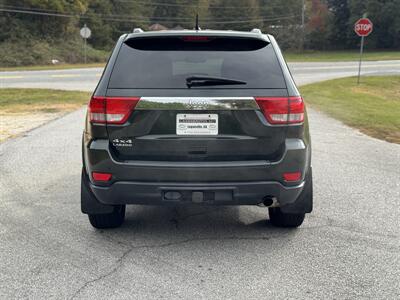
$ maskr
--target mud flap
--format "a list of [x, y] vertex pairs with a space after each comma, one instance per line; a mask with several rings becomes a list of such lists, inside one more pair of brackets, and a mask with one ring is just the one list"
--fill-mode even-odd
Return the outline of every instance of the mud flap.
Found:
[[109, 214], [113, 212], [114, 210], [114, 206], [112, 205], [106, 205], [99, 202], [91, 191], [89, 187], [89, 180], [83, 168], [82, 170], [81, 181], [81, 209], [82, 213], [87, 214], [93, 215], [100, 214]]
[[312, 168], [310, 167], [309, 171], [306, 177], [305, 184], [303, 190], [295, 202], [291, 204], [285, 205], [280, 208], [283, 213], [291, 214], [295, 214], [308, 213], [312, 212], [313, 206], [313, 187], [312, 172]]

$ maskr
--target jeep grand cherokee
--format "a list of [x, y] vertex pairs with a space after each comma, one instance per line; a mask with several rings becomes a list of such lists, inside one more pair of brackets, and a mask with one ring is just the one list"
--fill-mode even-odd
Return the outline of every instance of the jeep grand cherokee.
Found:
[[310, 139], [304, 102], [294, 82], [275, 39], [258, 31], [246, 32], [202, 30], [181, 30], [183, 31], [139, 32], [122, 35], [118, 41], [89, 103], [82, 145], [83, 159], [81, 194], [81, 212], [88, 214], [90, 222], [95, 228], [108, 228], [120, 226], [124, 222], [126, 204], [157, 205], [257, 205], [268, 207], [270, 222], [276, 226], [296, 227], [302, 224], [305, 214], [312, 211], [312, 180]]

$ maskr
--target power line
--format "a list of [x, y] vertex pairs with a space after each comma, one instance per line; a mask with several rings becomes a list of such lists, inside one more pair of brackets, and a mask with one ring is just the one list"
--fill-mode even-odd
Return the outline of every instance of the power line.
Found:
[[[134, 17], [131, 15], [119, 15], [113, 14], [107, 15], [96, 13], [89, 11], [84, 14], [80, 14], [66, 13], [55, 10], [48, 10], [32, 8], [27, 8], [14, 6], [10, 6], [2, 6], [6, 8], [0, 8], [1, 11], [10, 12], [23, 13], [27, 13], [31, 12], [32, 14], [50, 16], [71, 17], [90, 18], [96, 16], [104, 18], [110, 18], [125, 19], [130, 20], [134, 18], [144, 20], [148, 19], [145, 17]], [[180, 18], [170, 17], [161, 17], [159, 18], [155, 17], [153, 18], [162, 20], [164, 19], [173, 20], [177, 19], [178, 20], [184, 19], [185, 20], [192, 20], [192, 17], [184, 17]]]
[[[63, 15], [70, 15], [70, 17], [79, 16], [82, 18], [96, 16], [103, 18], [120, 19], [122, 20], [120, 21], [136, 19], [133, 21], [146, 21], [150, 19], [154, 21], [175, 21], [186, 20], [191, 23], [193, 22], [193, 17], [158, 17], [154, 16], [148, 17], [142, 17], [127, 15], [110, 14], [108, 15], [101, 14], [90, 11], [84, 14], [74, 14], [62, 12], [55, 10], [49, 10], [37, 8], [32, 8], [28, 7], [5, 5], [0, 5], [11, 11], [17, 12], [15, 11], [33, 12], [33, 14], [54, 16], [54, 14]], [[226, 21], [230, 23], [233, 22], [232, 18], [223, 18], [220, 17], [217, 19], [221, 21], [213, 21], [213, 18], [201, 18], [202, 22], [214, 22]], [[281, 18], [286, 19], [289, 15], [276, 16], [272, 17], [260, 15], [258, 19], [270, 19]], [[235, 21], [241, 22], [242, 21], [248, 21], [248, 19], [241, 19], [235, 18]]]
[[4, 8], [6, 9], [0, 8], [0, 11], [6, 12], [21, 13], [37, 15], [49, 16], [62, 17], [71, 17], [71, 18], [75, 17], [79, 17], [78, 15], [74, 15], [57, 13], [46, 12], [34, 11], [24, 10], [10, 9]]
[[[89, 19], [92, 17], [85, 15], [70, 14], [60, 13], [55, 13], [34, 11], [26, 10], [10, 9], [6, 9], [0, 8], [0, 11], [6, 12], [27, 14], [47, 16], [57, 17], [74, 18]], [[300, 15], [289, 15], [287, 16], [282, 16], [271, 18], [267, 18], [251, 19], [243, 20], [221, 21], [205, 21], [204, 24], [236, 24], [257, 22], [274, 21], [285, 19], [289, 19], [294, 18]], [[102, 16], [102, 19], [107, 21], [126, 22], [145, 22], [150, 23], [149, 19], [145, 19], [135, 18], [137, 19], [129, 18], [125, 19]], [[192, 21], [186, 21], [172, 20], [169, 18], [163, 19], [159, 18], [159, 21], [178, 21], [178, 23], [187, 24], [192, 24]], [[158, 18], [151, 18], [152, 20], [156, 20]]]
[[44, 12], [53, 12], [62, 13], [58, 10], [48, 9], [40, 8], [36, 8], [28, 6], [20, 6], [8, 5], [0, 4], [3, 8], [10, 9], [15, 9], [30, 10]]
[[[215, 6], [211, 4], [209, 5], [200, 5], [182, 4], [159, 2], [145, 2], [133, 0], [115, 0], [113, 1], [125, 3], [140, 4], [140, 6], [159, 6], [164, 7], [162, 6], [170, 7], [199, 8], [222, 9], [254, 9], [250, 6]], [[48, 12], [60, 12], [57, 10], [39, 8], [28, 6], [1, 5], [4, 7], [15, 9], [32, 10]], [[287, 5], [266, 5], [267, 8], [287, 8]]]
[[291, 15], [287, 16], [284, 16], [272, 18], [254, 19], [250, 20], [236, 21], [212, 21], [207, 23], [214, 24], [233, 24], [246, 23], [259, 22], [272, 21], [276, 21], [284, 19], [289, 19], [298, 17], [300, 15]]
[[[207, 5], [203, 5], [189, 4], [190, 3], [184, 4], [171, 3], [163, 2], [147, 2], [132, 0], [114, 0], [117, 2], [139, 4], [146, 6], [177, 7], [181, 7], [202, 8], [223, 9], [240, 9], [253, 8], [249, 6], [215, 6], [212, 4]], [[266, 5], [269, 7], [278, 7], [287, 8], [287, 5]]]

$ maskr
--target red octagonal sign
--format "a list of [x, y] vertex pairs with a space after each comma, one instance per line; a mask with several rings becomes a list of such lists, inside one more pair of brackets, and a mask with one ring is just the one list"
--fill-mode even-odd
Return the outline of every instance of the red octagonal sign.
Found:
[[356, 22], [354, 26], [354, 30], [356, 33], [358, 35], [362, 37], [363, 36], [368, 36], [373, 30], [373, 23], [367, 18], [361, 18]]

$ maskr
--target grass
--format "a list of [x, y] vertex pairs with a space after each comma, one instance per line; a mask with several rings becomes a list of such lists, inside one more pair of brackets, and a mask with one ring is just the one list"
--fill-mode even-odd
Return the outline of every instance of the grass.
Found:
[[90, 93], [86, 92], [54, 90], [44, 89], [30, 89], [8, 88], [5, 89], [1, 89], [0, 106], [0, 115], [3, 115], [19, 113], [42, 113], [71, 111], [76, 109], [89, 102]]
[[[284, 52], [284, 56], [288, 62], [314, 62], [347, 61], [355, 61], [359, 59], [359, 50], [349, 51], [315, 51], [307, 50], [301, 53], [291, 52], [290, 51]], [[394, 51], [375, 51], [365, 50], [363, 56], [363, 60], [369, 61], [388, 60], [400, 60], [400, 50]]]
[[400, 143], [400, 76], [370, 76], [372, 77], [362, 77], [360, 85], [357, 85], [357, 79], [354, 77], [332, 80], [308, 85], [301, 87], [301, 91], [306, 101], [310, 106], [327, 114], [337, 119], [350, 126], [357, 128], [362, 132], [373, 137], [395, 143]]
[[53, 70], [64, 69], [85, 68], [92, 68], [99, 67], [103, 68], [105, 65], [105, 63], [92, 63], [88, 64], [67, 64], [47, 65], [38, 65], [28, 66], [8, 67], [0, 67], [0, 71], [22, 71], [26, 70], [30, 71], [41, 70]]

